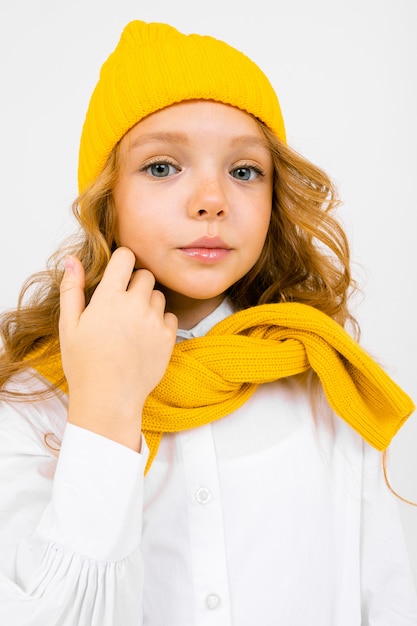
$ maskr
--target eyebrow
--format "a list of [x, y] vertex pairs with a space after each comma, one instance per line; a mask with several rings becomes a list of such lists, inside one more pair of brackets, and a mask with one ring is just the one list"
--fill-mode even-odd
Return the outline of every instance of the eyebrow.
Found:
[[[185, 145], [190, 142], [187, 134], [175, 131], [177, 132], [165, 132], [151, 133], [138, 137], [129, 144], [129, 152], [139, 147], [152, 143], [173, 143]], [[268, 147], [265, 139], [249, 134], [251, 135], [243, 135], [234, 137], [230, 142], [230, 147], [261, 147], [268, 150]]]
[[138, 147], [151, 143], [161, 142], [166, 143], [171, 143], [184, 144], [188, 143], [188, 139], [186, 133], [176, 132], [159, 132], [157, 133], [150, 133], [139, 137], [132, 141], [129, 145], [129, 151], [133, 150]]
[[243, 136], [238, 136], [232, 139], [230, 143], [231, 147], [241, 147], [239, 146], [245, 147], [258, 146], [263, 148], [268, 149], [268, 145], [267, 144], [266, 139], [253, 135], [241, 135]]

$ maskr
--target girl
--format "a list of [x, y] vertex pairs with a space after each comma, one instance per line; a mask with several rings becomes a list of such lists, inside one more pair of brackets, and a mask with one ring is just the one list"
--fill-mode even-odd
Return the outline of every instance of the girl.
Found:
[[346, 305], [352, 286], [347, 239], [332, 214], [337, 203], [334, 188], [325, 174], [288, 148], [278, 99], [263, 72], [242, 53], [210, 37], [182, 34], [169, 26], [135, 21], [127, 25], [116, 48], [103, 67], [85, 119], [79, 155], [79, 197], [73, 207], [81, 226], [79, 239], [55, 255], [48, 271], [29, 280], [18, 309], [3, 316], [1, 378], [0, 624], [99, 626], [283, 625], [288, 626], [398, 626], [417, 624], [417, 603], [395, 504], [382, 478], [380, 453], [413, 410], [412, 402], [342, 328], [355, 325]]

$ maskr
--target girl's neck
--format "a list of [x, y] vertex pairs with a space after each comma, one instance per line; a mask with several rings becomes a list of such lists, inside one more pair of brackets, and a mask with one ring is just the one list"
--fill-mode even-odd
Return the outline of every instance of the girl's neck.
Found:
[[166, 311], [174, 313], [178, 319], [178, 327], [183, 330], [189, 330], [215, 310], [225, 298], [224, 294], [205, 300], [199, 300], [191, 299], [179, 294], [171, 292], [165, 289], [160, 289], [164, 292], [166, 299]]

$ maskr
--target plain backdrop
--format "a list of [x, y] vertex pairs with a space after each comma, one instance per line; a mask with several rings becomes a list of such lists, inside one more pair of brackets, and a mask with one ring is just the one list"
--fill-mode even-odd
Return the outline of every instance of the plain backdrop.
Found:
[[[0, 310], [14, 306], [22, 283], [28, 275], [43, 268], [47, 258], [74, 227], [70, 206], [77, 193], [76, 182], [78, 143], [87, 105], [102, 63], [115, 46], [124, 25], [132, 19], [167, 22], [185, 32], [208, 34], [225, 40], [246, 53], [265, 70], [279, 95], [287, 128], [289, 144], [326, 170], [337, 183], [343, 202], [339, 214], [351, 239], [354, 274], [363, 292], [353, 303], [362, 329], [362, 344], [416, 401], [417, 397], [417, 373], [416, 290], [417, 286], [416, 189], [417, 155], [417, 0], [243, 0], [177, 1], [99, 0], [2, 0], [0, 12], [0, 129], [1, 145]], [[417, 501], [417, 419], [415, 415], [405, 424], [390, 448], [389, 473], [392, 486], [405, 498]], [[399, 502], [399, 507], [416, 581], [417, 577], [417, 508]]]

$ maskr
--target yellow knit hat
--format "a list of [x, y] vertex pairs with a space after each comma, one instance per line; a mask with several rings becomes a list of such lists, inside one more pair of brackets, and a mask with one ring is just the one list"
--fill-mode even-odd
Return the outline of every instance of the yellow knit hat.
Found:
[[80, 192], [93, 182], [103, 168], [112, 149], [129, 129], [148, 115], [172, 104], [186, 100], [200, 99], [217, 101], [235, 106], [250, 113], [265, 123], [281, 140], [285, 141], [285, 128], [278, 99], [268, 79], [256, 64], [242, 53], [223, 42], [208, 36], [182, 34], [174, 28], [165, 24], [132, 21], [125, 27], [117, 47], [102, 66], [99, 80], [92, 95], [83, 128], [80, 146], [78, 180]]

